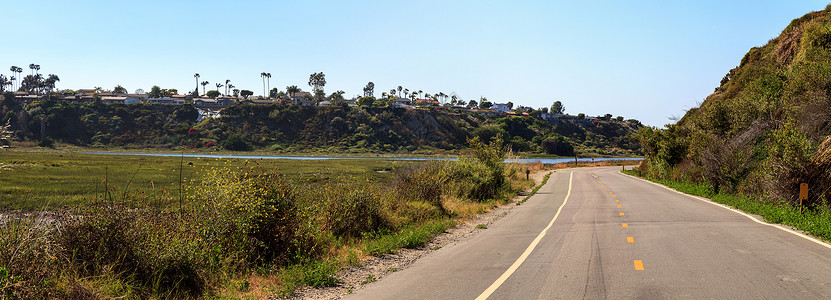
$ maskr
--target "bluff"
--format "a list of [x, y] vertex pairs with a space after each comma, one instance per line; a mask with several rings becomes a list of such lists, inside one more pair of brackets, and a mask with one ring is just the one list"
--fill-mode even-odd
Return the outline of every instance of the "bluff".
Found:
[[45, 100], [25, 104], [9, 97], [0, 104], [0, 116], [11, 124], [13, 139], [19, 141], [41, 141], [41, 124], [46, 140], [88, 147], [113, 148], [195, 148], [237, 150], [262, 150], [283, 153], [314, 152], [345, 153], [450, 153], [467, 148], [467, 140], [475, 135], [487, 140], [500, 134], [515, 152], [567, 155], [638, 155], [639, 145], [628, 137], [642, 126], [637, 120], [624, 121], [608, 118], [590, 122], [580, 121], [549, 122], [534, 116], [516, 116], [488, 117], [475, 113], [452, 109], [411, 109], [384, 107], [355, 107], [341, 106], [305, 107], [293, 104], [270, 104], [266, 105], [240, 104], [221, 109], [219, 117], [196, 120], [199, 114], [193, 106], [181, 105], [77, 103], [58, 100]]
[[763, 46], [751, 48], [735, 68], [729, 70], [713, 93], [706, 98], [699, 107], [691, 109], [675, 124], [669, 125], [665, 129], [642, 128], [636, 136], [644, 148], [650, 174], [655, 177], [688, 179], [694, 181], [705, 181], [716, 191], [735, 192], [759, 196], [769, 201], [796, 201], [800, 183], [809, 183], [810, 188], [809, 204], [817, 204], [828, 199], [831, 187], [831, 72], [831, 4], [825, 10], [812, 12], [794, 20], [776, 37]]

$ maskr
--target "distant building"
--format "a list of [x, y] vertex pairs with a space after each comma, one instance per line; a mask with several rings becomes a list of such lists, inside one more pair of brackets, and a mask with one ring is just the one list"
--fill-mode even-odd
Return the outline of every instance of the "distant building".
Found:
[[496, 111], [490, 109], [484, 110], [486, 109], [472, 109], [468, 111], [472, 113], [477, 113], [482, 115], [486, 117], [499, 117], [504, 116], [504, 113]]
[[413, 104], [417, 105], [426, 106], [436, 106], [440, 105], [439, 101], [432, 99], [415, 99], [413, 102]]
[[290, 96], [289, 100], [291, 100], [295, 102], [300, 102], [304, 99], [311, 98], [313, 98], [311, 93], [300, 91], [302, 92], [297, 92]]
[[92, 95], [96, 94], [96, 90], [94, 89], [79, 89], [77, 92], [77, 94], [84, 95]]
[[499, 112], [506, 112], [511, 110], [506, 103], [494, 103], [490, 108]]
[[141, 99], [137, 98], [124, 96], [120, 97], [116, 96], [104, 96], [106, 97], [101, 97], [101, 102], [103, 103], [114, 104], [133, 104], [142, 103]]
[[269, 99], [256, 99], [248, 98], [250, 99], [242, 100], [241, 103], [263, 105], [270, 104], [278, 103], [273, 100]]
[[179, 105], [183, 104], [185, 103], [185, 99], [178, 99], [170, 97], [162, 97], [160, 98], [151, 98], [147, 99], [147, 103], [154, 104]]

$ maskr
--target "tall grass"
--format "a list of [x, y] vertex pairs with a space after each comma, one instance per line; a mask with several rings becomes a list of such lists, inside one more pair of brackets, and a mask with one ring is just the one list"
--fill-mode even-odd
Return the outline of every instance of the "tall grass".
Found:
[[488, 144], [471, 141], [478, 154], [457, 162], [441, 161], [401, 167], [393, 170], [390, 180], [379, 180], [371, 174], [334, 181], [305, 175], [289, 181], [273, 167], [252, 161], [230, 166], [202, 166], [191, 175], [182, 192], [183, 197], [168, 194], [159, 201], [181, 205], [141, 205], [130, 198], [136, 196], [127, 188], [115, 193], [116, 184], [108, 184], [105, 192], [115, 199], [106, 203], [62, 210], [63, 214], [14, 218], [0, 225], [0, 295], [11, 298], [197, 298], [226, 293], [240, 293], [248, 288], [229, 291], [224, 287], [252, 274], [273, 278], [278, 285], [271, 287], [271, 295], [290, 295], [299, 285], [324, 286], [338, 284], [333, 276], [341, 267], [358, 263], [361, 257], [395, 252], [400, 248], [416, 248], [463, 219], [506, 200], [515, 191], [528, 185], [517, 166], [503, 165], [504, 149], [499, 141]]

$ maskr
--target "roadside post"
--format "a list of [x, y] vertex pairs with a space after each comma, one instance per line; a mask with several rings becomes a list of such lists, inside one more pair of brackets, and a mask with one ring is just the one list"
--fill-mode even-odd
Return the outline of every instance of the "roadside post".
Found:
[[529, 169], [526, 169], [526, 180], [527, 180], [529, 179], [530, 171]]
[[808, 196], [808, 184], [806, 183], [801, 183], [800, 186], [799, 201], [800, 209], [800, 213], [802, 210], [803, 200], [807, 200]]

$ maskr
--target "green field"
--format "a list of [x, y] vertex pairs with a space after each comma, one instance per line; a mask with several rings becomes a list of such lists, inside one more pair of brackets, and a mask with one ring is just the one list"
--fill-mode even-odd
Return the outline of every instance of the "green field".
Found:
[[282, 174], [288, 182], [316, 183], [365, 181], [384, 182], [390, 179], [390, 170], [419, 162], [365, 159], [307, 160], [257, 160], [143, 156], [101, 155], [66, 152], [39, 152], [19, 150], [15, 151], [0, 151], [0, 210], [36, 210], [88, 205], [108, 201], [134, 201], [131, 206], [139, 206], [144, 202], [156, 205], [167, 205], [178, 201], [180, 174], [182, 182], [186, 185], [190, 182], [198, 180], [208, 168], [238, 168], [244, 164], [258, 164], [264, 168]]

